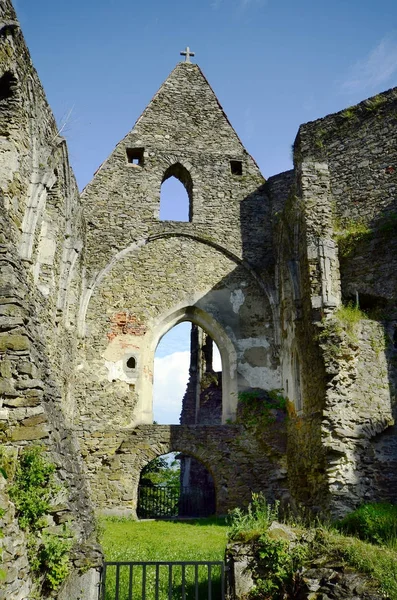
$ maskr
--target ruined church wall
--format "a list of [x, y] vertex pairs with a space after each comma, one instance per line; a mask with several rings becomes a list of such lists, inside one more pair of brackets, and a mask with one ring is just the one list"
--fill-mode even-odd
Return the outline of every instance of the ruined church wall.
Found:
[[179, 452], [196, 458], [209, 470], [215, 485], [217, 514], [225, 514], [237, 506], [247, 506], [251, 499], [251, 492], [263, 492], [268, 500], [283, 499], [287, 491], [285, 445], [285, 415], [280, 412], [275, 425], [274, 421], [259, 432], [241, 425], [195, 426], [141, 425], [135, 428], [99, 428], [94, 425], [89, 429], [81, 429], [81, 440], [82, 452], [88, 466], [87, 473], [98, 510], [103, 513], [132, 515], [136, 514], [138, 485], [141, 471], [146, 464], [158, 456], [171, 452]]
[[[150, 408], [154, 350], [161, 336], [180, 319], [190, 319], [193, 313], [205, 321], [200, 324], [215, 340], [228, 362], [224, 362], [230, 407], [223, 415], [224, 421], [235, 416], [238, 390], [257, 386], [271, 389], [279, 387], [279, 372], [275, 349], [274, 313], [272, 306], [274, 291], [269, 273], [274, 261], [271, 232], [270, 204], [264, 190], [264, 181], [255, 163], [243, 147], [198, 66], [181, 62], [173, 71], [135, 125], [100, 168], [82, 196], [87, 217], [87, 244], [85, 248], [85, 286], [80, 316], [82, 384], [78, 393], [80, 416], [75, 417], [88, 424], [90, 417], [99, 420], [104, 414], [110, 423], [124, 425], [151, 421]], [[174, 174], [185, 186], [189, 199], [191, 218], [189, 222], [159, 221], [160, 191], [163, 178]], [[137, 361], [136, 370], [132, 373], [125, 369], [129, 353]], [[232, 162], [237, 162], [242, 170], [239, 174], [232, 171]], [[138, 157], [135, 165], [127, 160], [135, 153]], [[84, 389], [90, 389], [89, 400], [84, 401]], [[113, 406], [120, 408], [115, 414]]]
[[[89, 423], [90, 419], [125, 426], [139, 422], [138, 400], [144, 396], [150, 406], [154, 352], [160, 335], [167, 331], [167, 314], [172, 318], [175, 312], [184, 318], [184, 306], [193, 307], [192, 317], [207, 314], [216, 325], [214, 332], [210, 332], [216, 340], [224, 359], [229, 352], [226, 341], [232, 346], [236, 359], [229, 357], [229, 365], [224, 361], [226, 379], [232, 370], [237, 389], [260, 386], [267, 382], [269, 389], [278, 387], [277, 365], [273, 366], [268, 353], [272, 343], [268, 323], [272, 321], [272, 315], [267, 301], [257, 283], [246, 269], [204, 243], [189, 239], [170, 237], [155, 240], [119, 261], [101, 282], [91, 300], [87, 314], [86, 325], [88, 336], [85, 341], [85, 361], [79, 391], [80, 421]], [[136, 361], [136, 370], [129, 371], [126, 362], [131, 355]]]
[[[295, 145], [295, 159], [297, 178], [295, 204], [304, 216], [305, 236], [301, 244], [306, 258], [299, 263], [310, 286], [301, 289], [302, 298], [308, 295], [311, 304], [304, 332], [312, 331], [312, 345], [319, 348], [324, 366], [323, 399], [318, 405], [321, 416], [321, 441], [327, 485], [330, 495], [329, 504], [334, 514], [341, 514], [365, 501], [395, 498], [396, 481], [394, 477], [397, 453], [396, 431], [393, 426], [395, 415], [395, 374], [393, 340], [395, 320], [395, 256], [392, 236], [384, 235], [393, 228], [395, 204], [395, 120], [396, 91], [392, 90], [339, 113], [301, 127]], [[353, 326], [347, 325], [338, 309], [343, 301], [356, 300], [356, 291], [362, 308], [368, 311], [368, 319], [363, 318]], [[302, 379], [314, 373], [311, 365], [302, 368]], [[308, 397], [304, 391], [302, 415], [306, 413]], [[317, 326], [310, 328], [309, 319]]]
[[[39, 290], [42, 300], [37, 303], [37, 308], [46, 338], [47, 351], [56, 370], [63, 375], [63, 399], [68, 395], [67, 383], [72, 376], [72, 364], [76, 346], [75, 337], [71, 330], [75, 324], [81, 285], [80, 253], [83, 243], [84, 229], [77, 185], [69, 164], [65, 140], [59, 135], [58, 128], [33, 65], [11, 3], [7, 1], [0, 6], [2, 26], [0, 34], [0, 84], [2, 88], [0, 104], [0, 185], [8, 217], [14, 226], [9, 232], [34, 286]], [[55, 326], [58, 330], [58, 335], [53, 335]], [[64, 404], [65, 411], [70, 409]]]
[[324, 509], [328, 503], [328, 483], [325, 476], [324, 451], [321, 436], [321, 415], [324, 404], [325, 390], [325, 375], [323, 363], [316, 339], [317, 330], [313, 322], [312, 298], [313, 294], [307, 246], [308, 234], [304, 210], [299, 198], [300, 191], [298, 173], [291, 171], [268, 179], [267, 184], [273, 207], [274, 233], [277, 256], [276, 282], [279, 298], [280, 340], [280, 362], [283, 391], [288, 400], [287, 441], [288, 483], [291, 503], [301, 503], [315, 511]]
[[[50, 461], [56, 464], [57, 479], [66, 488], [61, 503], [54, 511], [52, 525], [60, 530], [64, 521], [70, 520], [76, 541], [71, 576], [58, 597], [68, 599], [74, 585], [84, 589], [87, 598], [96, 593], [95, 585], [89, 589], [85, 584], [102, 559], [96, 547], [93, 514], [76, 437], [68, 425], [69, 411], [68, 395], [76, 344], [73, 327], [80, 284], [77, 266], [83, 228], [77, 187], [69, 166], [65, 142], [59, 137], [56, 124], [33, 66], [11, 3], [7, 0], [0, 5], [0, 314], [0, 439], [3, 450], [15, 465], [19, 451], [29, 445], [42, 444]], [[28, 596], [32, 592], [24, 535], [19, 529], [7, 493], [8, 480], [2, 487], [2, 506], [6, 511], [2, 519], [5, 536], [1, 541], [6, 578], [3, 584], [2, 597], [12, 600]], [[92, 568], [87, 575], [80, 576], [79, 567], [86, 559]]]

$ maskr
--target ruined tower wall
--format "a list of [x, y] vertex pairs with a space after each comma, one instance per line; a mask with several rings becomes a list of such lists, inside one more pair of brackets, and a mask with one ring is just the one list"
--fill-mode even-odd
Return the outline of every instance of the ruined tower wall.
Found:
[[[334, 513], [342, 513], [365, 500], [395, 498], [396, 433], [393, 425], [395, 414], [395, 374], [393, 340], [395, 320], [395, 257], [393, 235], [395, 202], [395, 149], [394, 140], [396, 95], [393, 90], [339, 113], [301, 127], [295, 145], [295, 183], [283, 214], [286, 237], [285, 247], [290, 257], [280, 268], [281, 276], [281, 311], [285, 295], [294, 324], [285, 334], [281, 347], [296, 345], [299, 351], [301, 404], [295, 399], [295, 426], [289, 431], [289, 472], [292, 488], [298, 497], [316, 496], [316, 477], [307, 485], [296, 476], [305, 464], [316, 465], [324, 497], [329, 493], [329, 503]], [[357, 323], [350, 323], [340, 304], [357, 298], [368, 317], [358, 314]], [[307, 439], [317, 440], [316, 444], [303, 451]], [[310, 419], [314, 424], [309, 437], [305, 432]], [[294, 290], [294, 278], [298, 283]]]
[[[86, 598], [95, 593], [95, 570], [89, 568], [85, 575], [80, 575], [78, 565], [84, 555], [88, 567], [96, 567], [101, 555], [92, 550], [95, 538], [92, 506], [89, 498], [77, 441], [67, 423], [71, 411], [68, 398], [76, 341], [73, 329], [78, 294], [77, 251], [81, 246], [82, 221], [77, 187], [68, 163], [65, 142], [59, 137], [56, 125], [37, 75], [33, 67], [11, 3], [6, 1], [0, 4], [0, 323], [0, 421], [2, 452], [14, 466], [18, 459], [18, 452], [28, 445], [42, 444], [51, 462], [56, 463], [58, 480], [65, 486], [64, 498], [54, 513], [54, 526], [70, 519], [76, 543], [72, 573], [58, 597], [69, 598], [77, 592], [75, 586], [86, 589]], [[9, 599], [25, 597], [32, 592], [24, 536], [13, 519], [14, 510], [8, 499], [8, 481], [1, 484], [2, 507], [6, 509], [1, 525], [5, 535], [1, 541], [6, 574], [4, 594]]]

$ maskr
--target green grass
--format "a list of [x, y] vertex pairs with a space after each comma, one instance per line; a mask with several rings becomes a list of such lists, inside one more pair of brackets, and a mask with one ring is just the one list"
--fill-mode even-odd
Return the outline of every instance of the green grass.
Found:
[[[257, 579], [257, 586], [258, 598], [285, 598], [284, 593], [292, 587], [298, 566], [314, 566], [319, 567], [340, 563], [367, 575], [374, 587], [390, 600], [397, 600], [397, 506], [389, 504], [372, 504], [364, 505], [335, 524], [322, 524], [308, 521], [305, 528], [305, 516], [294, 518], [286, 516], [285, 522], [292, 527], [299, 540], [292, 546], [283, 538], [273, 539], [268, 533], [268, 528], [272, 520], [277, 518], [278, 506], [268, 504], [262, 495], [256, 494], [246, 512], [237, 509], [231, 514], [230, 536], [234, 539], [246, 542], [253, 540], [259, 548], [258, 561], [262, 579]], [[344, 532], [350, 533], [375, 543], [349, 536], [337, 531], [336, 527]], [[259, 532], [263, 533], [258, 537]]]
[[[176, 521], [134, 521], [130, 519], [109, 517], [101, 519], [101, 541], [106, 561], [223, 561], [227, 539], [227, 527], [224, 519], [200, 519], [182, 522]], [[169, 569], [162, 566], [159, 573], [160, 589], [159, 600], [168, 600]], [[120, 600], [128, 599], [129, 572], [126, 567], [120, 570]], [[155, 598], [154, 585], [156, 574], [155, 567], [147, 567], [147, 599], [151, 600]], [[181, 597], [182, 576], [180, 567], [173, 567], [173, 598]], [[106, 600], [113, 600], [115, 596], [115, 570], [109, 569], [106, 588]], [[186, 596], [193, 599], [195, 590], [192, 583], [195, 567], [186, 567]], [[139, 596], [142, 586], [142, 570], [136, 569], [133, 586], [134, 598]], [[207, 569], [201, 566], [198, 572], [200, 589], [207, 586]], [[220, 571], [215, 569], [212, 574], [214, 581], [213, 593], [215, 597], [220, 585]]]
[[393, 505], [386, 503], [370, 503], [361, 506], [341, 520], [336, 525], [339, 531], [347, 534], [354, 535], [373, 544], [384, 544], [394, 549], [397, 549], [397, 505]]
[[331, 530], [325, 534], [325, 543], [328, 553], [336, 558], [342, 559], [346, 564], [370, 576], [376, 586], [385, 596], [391, 600], [397, 600], [397, 552], [388, 547], [382, 546], [377, 546], [353, 537], [344, 536]]
[[135, 521], [127, 519], [109, 517], [101, 520], [102, 529], [101, 540], [106, 561], [126, 561], [197, 560], [223, 560], [227, 537], [227, 529], [225, 521], [220, 519], [200, 519], [182, 522], [176, 521]]

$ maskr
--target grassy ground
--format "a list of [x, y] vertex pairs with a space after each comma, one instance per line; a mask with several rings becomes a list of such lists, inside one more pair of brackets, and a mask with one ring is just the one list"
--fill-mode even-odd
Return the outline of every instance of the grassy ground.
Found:
[[[133, 521], [128, 519], [104, 518], [101, 522], [101, 539], [106, 561], [223, 561], [227, 537], [227, 528], [223, 519], [201, 519], [183, 522], [171, 521]], [[119, 574], [119, 600], [128, 600], [130, 584], [134, 599], [141, 597], [142, 585], [142, 568], [134, 567], [133, 582], [130, 583], [130, 567], [122, 567]], [[172, 575], [173, 587], [172, 597], [180, 598], [182, 585], [184, 585], [187, 599], [195, 597], [194, 574], [195, 567], [189, 565], [185, 570], [186, 585], [182, 581], [182, 567], [174, 567]], [[170, 574], [168, 568], [162, 566], [157, 575], [160, 585], [159, 600], [169, 599], [169, 580]], [[147, 568], [147, 581], [145, 593], [147, 600], [156, 598], [155, 590], [156, 568], [151, 566]], [[114, 567], [109, 567], [106, 588], [106, 600], [115, 600], [116, 574]], [[212, 573], [214, 582], [213, 597], [216, 598], [220, 585], [220, 570], [214, 566]], [[207, 567], [201, 567], [198, 570], [199, 588], [207, 586]]]
[[138, 561], [148, 560], [152, 561], [199, 560], [208, 560], [212, 561], [223, 560], [227, 537], [227, 528], [224, 521], [219, 519], [201, 519], [183, 522], [173, 521], [135, 521], [127, 519], [106, 518], [101, 521], [102, 527], [101, 541], [106, 561]]

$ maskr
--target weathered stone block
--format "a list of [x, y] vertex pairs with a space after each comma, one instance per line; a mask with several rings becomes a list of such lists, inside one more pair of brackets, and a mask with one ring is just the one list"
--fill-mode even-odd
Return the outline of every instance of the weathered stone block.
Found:
[[11, 433], [11, 441], [29, 441], [42, 439], [47, 438], [49, 434], [47, 429], [43, 423], [39, 425], [30, 427], [23, 427], [25, 426], [15, 428]]
[[27, 336], [19, 334], [6, 334], [2, 333], [4, 334], [0, 334], [0, 352], [4, 352], [7, 350], [12, 350], [16, 351], [29, 350], [30, 346], [30, 342]]

